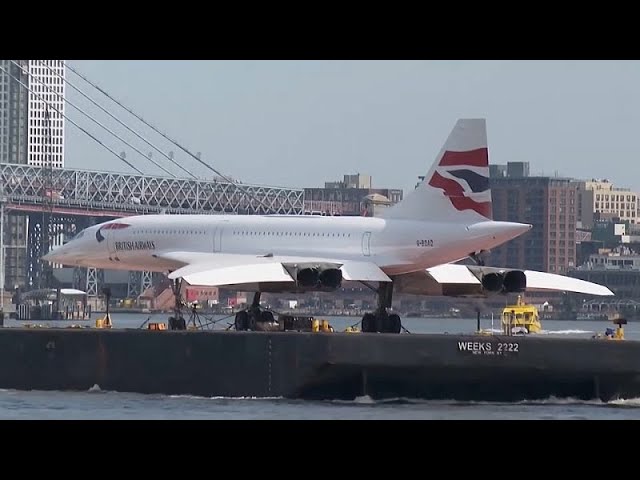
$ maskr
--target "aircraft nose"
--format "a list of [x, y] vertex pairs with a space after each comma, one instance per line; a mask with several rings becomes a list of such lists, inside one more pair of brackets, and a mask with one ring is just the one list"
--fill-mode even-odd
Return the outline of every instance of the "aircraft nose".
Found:
[[48, 252], [48, 253], [41, 257], [42, 260], [52, 262], [60, 255], [62, 247], [58, 247]]

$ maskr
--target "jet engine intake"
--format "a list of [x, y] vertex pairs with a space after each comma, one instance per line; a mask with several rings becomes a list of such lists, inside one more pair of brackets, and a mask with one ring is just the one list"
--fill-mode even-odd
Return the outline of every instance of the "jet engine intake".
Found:
[[482, 286], [484, 290], [493, 293], [514, 293], [526, 291], [526, 276], [524, 272], [519, 270], [511, 270], [506, 272], [494, 272], [483, 275], [482, 280]]
[[503, 284], [503, 288], [506, 293], [516, 293], [525, 291], [527, 285], [526, 276], [524, 272], [519, 270], [512, 270], [505, 273]]
[[503, 274], [499, 273], [489, 273], [482, 276], [482, 285], [483, 289], [493, 293], [497, 293], [502, 291], [504, 280]]
[[315, 287], [319, 282], [320, 271], [316, 268], [303, 268], [297, 272], [296, 278], [297, 282], [300, 286], [307, 287]]
[[322, 286], [333, 289], [339, 288], [341, 286], [342, 278], [342, 271], [338, 268], [331, 268], [321, 271], [319, 277], [319, 281]]
[[304, 264], [290, 265], [283, 265], [288, 273], [295, 279], [298, 286], [304, 289], [332, 290], [340, 288], [343, 277], [339, 265], [331, 264]]

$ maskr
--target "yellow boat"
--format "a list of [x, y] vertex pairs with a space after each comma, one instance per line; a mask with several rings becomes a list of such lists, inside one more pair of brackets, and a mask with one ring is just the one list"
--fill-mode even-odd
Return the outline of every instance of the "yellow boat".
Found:
[[524, 303], [521, 296], [519, 295], [515, 304], [505, 306], [502, 313], [502, 327], [504, 332], [506, 333], [510, 330], [526, 328], [527, 333], [539, 333], [542, 329], [539, 317], [538, 309], [533, 305]]

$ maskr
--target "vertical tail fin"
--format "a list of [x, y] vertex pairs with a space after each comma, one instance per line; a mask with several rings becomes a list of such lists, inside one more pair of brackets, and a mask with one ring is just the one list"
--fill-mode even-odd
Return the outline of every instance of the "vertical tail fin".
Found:
[[488, 145], [485, 119], [459, 119], [447, 139], [423, 181], [400, 202], [384, 211], [383, 218], [389, 218], [459, 222], [478, 222], [492, 219], [492, 205], [489, 181]]

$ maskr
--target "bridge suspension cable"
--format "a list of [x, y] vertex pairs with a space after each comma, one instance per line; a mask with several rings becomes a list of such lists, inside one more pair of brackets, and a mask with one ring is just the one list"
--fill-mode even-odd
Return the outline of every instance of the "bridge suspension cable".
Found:
[[42, 97], [42, 96], [26, 85], [22, 81], [0, 65], [0, 70], [4, 71], [8, 75], [28, 91], [36, 96], [40, 100], [66, 119], [72, 124], [99, 144], [113, 154], [119, 159], [125, 163], [136, 172], [142, 175], [145, 174], [117, 153], [71, 119], [59, 110], [53, 105], [49, 105]]
[[[25, 69], [18, 63], [13, 60], [9, 60], [31, 78], [35, 80], [59, 98], [73, 107], [99, 126], [131, 148], [170, 176], [174, 176], [174, 174], [152, 159], [148, 157], [141, 151], [94, 118], [72, 102], [64, 97], [49, 85], [48, 85], [36, 76]], [[47, 101], [45, 105], [50, 105]]]
[[37, 61], [43, 66], [47, 68], [50, 72], [58, 77], [98, 108], [146, 143], [191, 177], [197, 180], [197, 176], [188, 170], [178, 162], [173, 159], [158, 147], [152, 143], [138, 132], [126, 124], [121, 120], [102, 106], [79, 88], [62, 75], [45, 63], [41, 61]]
[[248, 196], [254, 200], [260, 205], [265, 208], [268, 212], [274, 210], [265, 204], [240, 183], [226, 176], [213, 167], [202, 160], [198, 156], [194, 154], [175, 140], [170, 137], [148, 122], [139, 115], [130, 109], [89, 79], [67, 63], [62, 61], [66, 68], [104, 95], [123, 109], [171, 143], [179, 148], [204, 166], [229, 183], [234, 185], [244, 192]]

